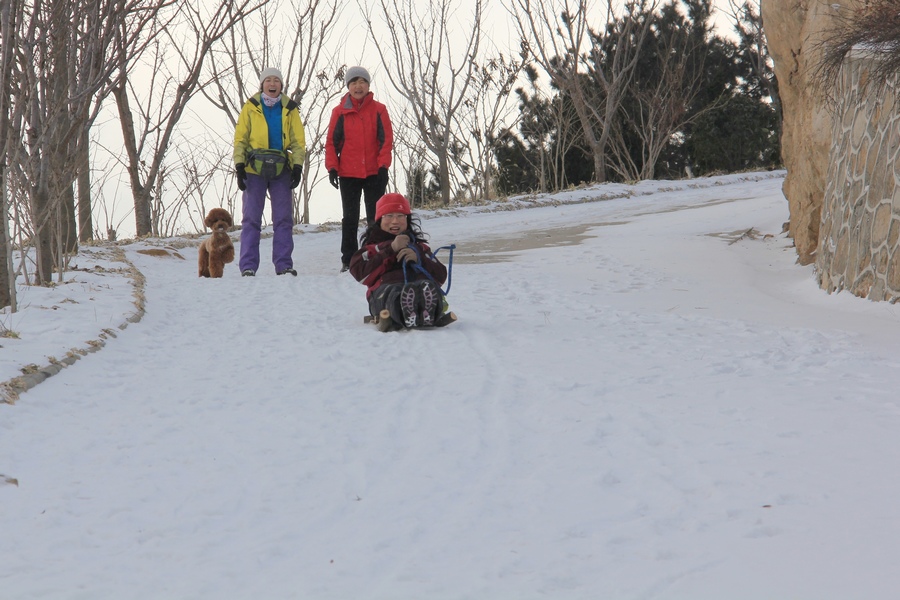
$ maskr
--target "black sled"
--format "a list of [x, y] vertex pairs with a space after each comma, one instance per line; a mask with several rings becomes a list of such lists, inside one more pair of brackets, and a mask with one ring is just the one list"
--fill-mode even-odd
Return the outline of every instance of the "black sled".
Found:
[[[390, 311], [384, 308], [378, 316], [374, 316], [368, 315], [364, 317], [364, 323], [373, 323], [379, 331], [384, 332], [395, 331], [403, 329], [403, 326], [395, 321], [390, 316]], [[444, 327], [456, 321], [457, 319], [456, 315], [451, 311], [440, 316], [432, 327], [416, 327], [413, 329], [430, 329]]]

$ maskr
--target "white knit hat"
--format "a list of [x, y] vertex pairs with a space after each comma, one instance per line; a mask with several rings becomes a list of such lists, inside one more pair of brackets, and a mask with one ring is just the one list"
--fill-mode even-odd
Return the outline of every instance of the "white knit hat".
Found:
[[346, 70], [344, 79], [345, 81], [345, 86], [349, 86], [349, 84], [353, 79], [360, 78], [364, 79], [368, 84], [372, 81], [369, 73], [366, 69], [360, 66], [353, 66]]
[[284, 79], [280, 71], [276, 68], [271, 67], [262, 71], [260, 75], [260, 87], [267, 78], [275, 76], [282, 82], [282, 87], [284, 84]]

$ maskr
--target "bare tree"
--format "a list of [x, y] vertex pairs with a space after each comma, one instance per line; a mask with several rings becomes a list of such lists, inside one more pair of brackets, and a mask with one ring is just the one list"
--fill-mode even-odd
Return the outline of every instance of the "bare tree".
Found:
[[[118, 70], [112, 90], [118, 109], [126, 154], [125, 165], [130, 181], [134, 201], [136, 230], [138, 236], [158, 234], [161, 214], [153, 215], [153, 198], [156, 193], [158, 203], [164, 201], [158, 196], [165, 186], [165, 160], [173, 136], [189, 101], [211, 82], [202, 78], [206, 61], [222, 38], [246, 17], [263, 7], [269, 0], [221, 0], [208, 12], [194, 3], [178, 3], [173, 20], [161, 29], [166, 36], [155, 44], [151, 57], [150, 94], [159, 103], [155, 108], [149, 100], [143, 105], [139, 104], [140, 113], [136, 124], [131, 99], [136, 89], [129, 76], [138, 56], [122, 48], [118, 56]], [[170, 53], [174, 53], [176, 67], [171, 69]]]
[[530, 90], [521, 87], [516, 89], [521, 112], [518, 128], [531, 152], [523, 154], [526, 159], [534, 155], [529, 161], [538, 175], [537, 191], [543, 192], [562, 189], [567, 185], [564, 158], [569, 151], [577, 147], [583, 138], [578, 117], [564, 95], [557, 93], [550, 96], [545, 86], [539, 83], [540, 73], [530, 64], [524, 67]]
[[425, 160], [426, 150], [419, 142], [417, 146], [417, 141], [403, 135], [404, 129], [395, 129], [395, 145], [394, 149], [395, 155], [403, 155], [394, 163], [403, 165], [404, 177], [407, 187], [406, 196], [413, 208], [424, 206], [430, 198], [426, 195], [425, 177], [430, 164]]
[[[117, 179], [115, 167], [118, 163], [110, 150], [99, 141], [97, 136], [92, 135], [91, 143], [105, 154], [105, 158], [98, 153], [92, 163], [93, 172], [96, 176], [93, 182], [96, 192], [92, 197], [92, 215], [96, 213], [97, 229], [104, 234], [106, 239], [113, 241], [118, 240], [118, 233], [126, 220], [132, 219], [133, 205], [119, 206], [114, 199], [127, 194], [121, 193], [117, 187], [113, 187], [111, 195], [107, 190], [112, 186], [111, 182]], [[118, 210], [124, 210], [125, 214], [118, 214]], [[108, 195], [112, 196], [112, 200], [108, 199]]]
[[[371, 18], [367, 18], [369, 32], [381, 60], [388, 68], [388, 76], [393, 87], [407, 103], [406, 113], [438, 167], [442, 204], [449, 205], [451, 197], [451, 162], [453, 152], [461, 146], [455, 134], [455, 120], [469, 97], [469, 89], [475, 82], [478, 53], [482, 38], [482, 0], [475, 0], [473, 18], [466, 32], [461, 34], [453, 31], [450, 22], [455, 12], [450, 0], [404, 0], [395, 4], [379, 0], [380, 14], [387, 28], [387, 39], [383, 39]], [[370, 15], [369, 7], [364, 7], [365, 14]]]
[[528, 57], [527, 45], [523, 44], [519, 56], [508, 58], [501, 53], [484, 61], [474, 73], [474, 84], [469, 88], [470, 96], [464, 104], [466, 109], [457, 113], [453, 121], [458, 124], [453, 128], [462, 141], [472, 147], [467, 154], [468, 166], [474, 174], [470, 196], [474, 199], [495, 197], [496, 193], [494, 182], [496, 171], [494, 164], [492, 142], [498, 130], [510, 128], [517, 117], [514, 113], [516, 106], [510, 100], [510, 93], [516, 83]]
[[12, 247], [9, 227], [8, 166], [11, 156], [8, 134], [10, 130], [10, 112], [12, 96], [12, 88], [10, 80], [13, 63], [12, 49], [13, 32], [17, 30], [14, 20], [22, 13], [21, 0], [1, 0], [0, 5], [0, 77], [0, 217], [2, 224], [0, 231], [0, 308], [9, 306], [14, 313], [17, 309], [15, 279], [13, 274]]
[[762, 24], [759, 0], [729, 0], [729, 8], [735, 32], [739, 35], [739, 41], [744, 51], [743, 58], [749, 61], [749, 65], [764, 93], [775, 106], [777, 114], [781, 115], [780, 102], [772, 59], [768, 51], [767, 39]]
[[94, 232], [92, 214], [92, 206], [90, 152], [90, 129], [84, 126], [79, 135], [81, 136], [77, 144], [77, 154], [75, 158], [78, 163], [76, 170], [77, 175], [78, 221], [77, 227], [79, 242], [86, 242], [94, 238]]
[[[705, 31], [686, 31], [677, 27], [671, 31], [666, 39], [661, 39], [656, 55], [657, 66], [650, 81], [634, 81], [628, 86], [635, 105], [621, 111], [623, 118], [621, 126], [612, 137], [612, 153], [615, 158], [610, 167], [626, 180], [646, 180], [655, 178], [656, 166], [662, 153], [676, 134], [702, 115], [720, 105], [721, 100], [710, 103], [701, 110], [691, 110], [696, 100], [702, 92], [705, 58]], [[640, 155], [637, 163], [625, 140], [625, 129], [639, 141]]]
[[[746, 63], [752, 73], [759, 87], [759, 94], [768, 98], [776, 114], [778, 146], [780, 147], [782, 114], [781, 100], [774, 71], [774, 62], [768, 50], [768, 43], [762, 22], [760, 0], [729, 0], [730, 15], [734, 26], [734, 31], [738, 34], [741, 50], [740, 59]], [[890, 14], [895, 16], [896, 12]]]
[[[599, 30], [592, 31], [588, 19], [597, 13], [591, 0], [514, 0], [510, 11], [519, 34], [531, 45], [535, 61], [546, 71], [554, 85], [570, 98], [581, 123], [585, 140], [593, 156], [595, 181], [606, 181], [607, 153], [616, 117], [635, 69], [641, 48], [653, 19], [637, 19], [636, 15], [653, 13], [658, 0], [630, 0], [625, 3], [623, 11], [625, 18], [617, 19], [613, 0], [602, 0], [600, 12], [606, 17]], [[602, 55], [605, 48], [613, 48], [613, 55], [606, 61]], [[594, 66], [588, 77], [587, 60]]]
[[2, 42], [12, 51], [3, 67], [14, 85], [9, 84], [11, 104], [5, 146], [16, 188], [25, 190], [29, 198], [28, 213], [35, 251], [35, 281], [39, 284], [49, 282], [54, 265], [62, 277], [66, 255], [77, 248], [73, 184], [85, 164], [69, 157], [79, 156], [86, 138], [82, 135], [96, 117], [111, 73], [110, 48], [118, 36], [125, 47], [132, 47], [149, 21], [149, 15], [155, 6], [141, 0], [46, 0], [39, 2], [17, 2], [14, 25]]

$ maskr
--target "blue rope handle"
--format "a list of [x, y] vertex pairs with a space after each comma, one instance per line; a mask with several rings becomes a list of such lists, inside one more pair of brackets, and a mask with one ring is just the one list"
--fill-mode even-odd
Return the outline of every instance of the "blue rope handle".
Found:
[[[449, 249], [448, 269], [447, 288], [441, 290], [445, 296], [449, 294], [452, 281], [452, 274], [453, 252], [456, 247], [454, 243], [449, 245], [440, 247], [431, 253], [431, 257], [437, 260], [436, 256], [439, 251], [445, 249]], [[413, 249], [417, 256], [417, 261], [412, 264], [412, 268], [416, 269], [425, 275], [429, 279], [435, 283], [437, 283], [429, 272], [425, 268], [421, 266], [421, 252], [417, 245], [411, 243], [408, 247]], [[404, 278], [404, 284], [408, 284], [407, 267], [408, 260], [403, 260], [402, 263]]]
[[449, 245], [437, 248], [432, 254], [432, 258], [433, 257], [437, 260], [436, 256], [439, 251], [444, 249], [448, 249], [449, 251], [448, 268], [447, 266], [448, 272], [447, 285], [446, 290], [442, 290], [444, 294], [448, 296], [452, 281], [453, 252], [457, 246], [454, 243]]

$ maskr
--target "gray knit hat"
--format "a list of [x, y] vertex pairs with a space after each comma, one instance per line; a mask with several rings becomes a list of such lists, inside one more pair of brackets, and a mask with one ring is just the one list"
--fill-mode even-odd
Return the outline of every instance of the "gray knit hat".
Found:
[[267, 78], [275, 76], [282, 82], [282, 87], [284, 84], [284, 79], [280, 71], [276, 68], [271, 67], [264, 70], [260, 73], [260, 87]]
[[346, 70], [344, 79], [345, 81], [345, 86], [349, 86], [349, 84], [353, 79], [362, 78], [368, 83], [372, 81], [369, 73], [366, 69], [360, 66], [353, 66]]

